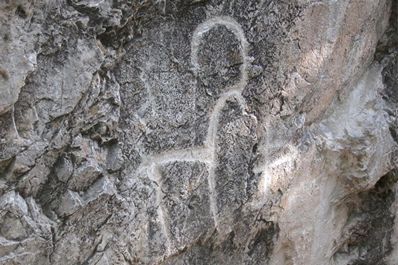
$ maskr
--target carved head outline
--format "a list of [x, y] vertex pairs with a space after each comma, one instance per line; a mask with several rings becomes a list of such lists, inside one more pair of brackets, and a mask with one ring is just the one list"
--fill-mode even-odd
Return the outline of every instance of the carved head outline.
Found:
[[248, 43], [245, 37], [244, 31], [239, 23], [234, 19], [230, 17], [226, 16], [220, 16], [209, 19], [202, 23], [198, 25], [194, 32], [192, 36], [191, 45], [191, 62], [193, 69], [194, 73], [197, 74], [199, 70], [200, 66], [198, 60], [198, 53], [200, 44], [204, 34], [211, 30], [213, 28], [220, 25], [224, 26], [235, 35], [241, 46], [240, 52], [243, 60], [242, 64], [240, 68], [240, 81], [228, 88], [229, 91], [241, 92], [247, 84], [248, 80], [248, 67], [249, 63], [248, 52]]

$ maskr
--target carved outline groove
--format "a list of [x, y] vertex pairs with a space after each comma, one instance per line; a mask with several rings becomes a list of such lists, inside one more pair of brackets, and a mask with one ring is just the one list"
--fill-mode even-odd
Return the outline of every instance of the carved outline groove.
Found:
[[145, 157], [137, 170], [137, 174], [145, 171], [149, 173], [149, 178], [156, 183], [156, 199], [159, 206], [157, 210], [161, 225], [162, 232], [166, 238], [167, 250], [169, 256], [172, 252], [172, 237], [167, 225], [162, 200], [161, 178], [159, 170], [159, 166], [166, 163], [178, 161], [183, 162], [202, 162], [209, 166], [208, 182], [210, 194], [209, 195], [210, 209], [216, 229], [218, 226], [218, 211], [216, 202], [215, 177], [215, 170], [217, 162], [216, 153], [216, 140], [217, 130], [219, 125], [220, 113], [229, 98], [234, 97], [237, 99], [243, 110], [246, 106], [245, 100], [241, 94], [248, 82], [248, 67], [250, 63], [250, 59], [248, 56], [248, 43], [241, 25], [233, 18], [226, 16], [219, 16], [207, 20], [197, 26], [193, 34], [191, 42], [191, 63], [193, 68], [193, 72], [197, 74], [200, 68], [198, 61], [198, 57], [199, 47], [202, 42], [203, 35], [216, 26], [224, 26], [236, 36], [240, 43], [241, 49], [240, 51], [243, 61], [240, 67], [240, 78], [238, 82], [227, 88], [225, 92], [220, 95], [210, 116], [208, 129], [205, 141], [204, 146], [194, 148], [168, 151], [158, 154]]

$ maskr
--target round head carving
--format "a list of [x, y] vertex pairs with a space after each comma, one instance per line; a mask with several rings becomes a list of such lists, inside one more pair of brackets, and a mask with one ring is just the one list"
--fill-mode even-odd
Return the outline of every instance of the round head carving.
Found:
[[194, 71], [198, 78], [199, 82], [206, 90], [209, 95], [219, 95], [231, 91], [241, 92], [247, 84], [247, 73], [248, 63], [247, 48], [248, 44], [243, 31], [239, 23], [232, 18], [228, 17], [215, 17], [204, 22], [197, 27], [192, 36], [191, 49], [191, 61]]

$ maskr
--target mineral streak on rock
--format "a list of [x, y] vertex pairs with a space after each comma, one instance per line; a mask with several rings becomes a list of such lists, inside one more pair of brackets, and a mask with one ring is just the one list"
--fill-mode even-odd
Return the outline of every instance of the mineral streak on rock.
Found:
[[150, 0], [144, 1], [116, 0], [2, 0], [0, 4], [0, 264], [65, 265], [83, 264], [252, 265], [355, 265], [398, 265], [398, 167], [398, 92], [398, 2], [394, 0], [298, 0], [284, 1], [262, 0]]

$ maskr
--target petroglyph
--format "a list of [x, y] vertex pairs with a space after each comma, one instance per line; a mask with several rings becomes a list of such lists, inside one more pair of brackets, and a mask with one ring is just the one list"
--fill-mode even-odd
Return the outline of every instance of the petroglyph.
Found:
[[227, 101], [232, 98], [236, 99], [242, 110], [245, 110], [246, 106], [245, 100], [241, 94], [248, 81], [248, 67], [250, 63], [250, 59], [248, 56], [248, 44], [243, 29], [237, 21], [230, 17], [222, 16], [212, 18], [198, 25], [192, 36], [191, 45], [191, 61], [193, 73], [197, 76], [200, 70], [200, 65], [198, 59], [199, 48], [203, 41], [204, 34], [218, 26], [223, 26], [233, 33], [239, 42], [240, 46], [240, 54], [242, 58], [242, 63], [240, 66], [240, 74], [238, 82], [226, 88], [224, 93], [219, 96], [210, 115], [209, 124], [205, 141], [203, 146], [196, 147], [189, 149], [175, 150], [169, 151], [154, 155], [144, 157], [136, 173], [148, 172], [150, 177], [156, 184], [157, 199], [158, 209], [157, 209], [162, 231], [167, 239], [167, 251], [171, 254], [173, 246], [173, 241], [166, 215], [162, 197], [164, 196], [162, 191], [161, 182], [162, 177], [159, 170], [160, 166], [170, 163], [177, 162], [200, 162], [207, 165], [209, 172], [207, 177], [209, 192], [209, 199], [210, 211], [216, 228], [219, 228], [218, 212], [216, 200], [217, 194], [215, 180], [215, 169], [217, 164], [216, 149], [216, 138], [219, 125], [221, 112]]
[[0, 0], [0, 254], [0, 264], [67, 265], [79, 264], [202, 265], [303, 264], [314, 265], [379, 264], [398, 265], [398, 110], [398, 54], [396, 42], [398, 38], [398, 0], [284, 1], [258, 0], [196, 0], [96, 1]]
[[171, 234], [169, 229], [169, 225], [165, 222], [168, 222], [164, 216], [164, 209], [162, 201], [162, 195], [160, 183], [161, 176], [158, 165], [153, 165], [150, 169], [149, 175], [157, 184], [158, 182], [156, 193], [156, 203], [159, 207], [157, 208], [161, 229], [166, 239], [166, 248], [167, 254], [171, 254], [171, 245], [172, 247], [171, 238]]
[[226, 16], [222, 16], [209, 19], [198, 26], [195, 30], [192, 37], [191, 46], [191, 63], [193, 67], [193, 72], [198, 73], [200, 66], [198, 61], [198, 57], [199, 47], [204, 34], [211, 30], [213, 28], [219, 26], [225, 26], [229, 30], [236, 36], [240, 43], [241, 47], [241, 55], [243, 60], [241, 68], [241, 73], [240, 82], [239, 82], [228, 89], [230, 91], [236, 91], [241, 92], [247, 84], [248, 78], [248, 67], [249, 63], [248, 50], [248, 43], [242, 28], [238, 22], [232, 18]]

